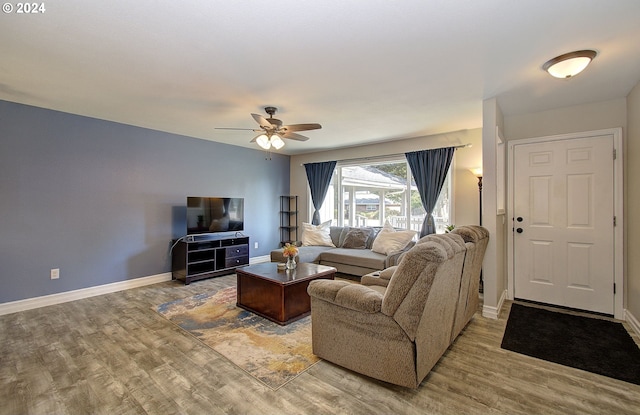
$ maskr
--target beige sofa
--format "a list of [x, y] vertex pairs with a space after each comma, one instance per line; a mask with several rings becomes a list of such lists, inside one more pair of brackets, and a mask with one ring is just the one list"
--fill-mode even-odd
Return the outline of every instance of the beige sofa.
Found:
[[368, 376], [398, 385], [415, 388], [419, 385], [473, 315], [478, 306], [477, 288], [482, 260], [488, 239], [488, 232], [479, 226], [460, 227], [454, 234], [430, 235], [419, 240], [416, 245], [403, 255], [398, 266], [393, 268], [390, 276], [369, 275], [362, 277], [362, 285], [338, 280], [317, 280], [310, 283], [308, 290], [311, 300], [313, 352], [321, 358]]
[[[360, 276], [396, 265], [401, 254], [409, 250], [415, 243], [411, 242], [403, 248], [396, 251], [383, 254], [373, 251], [372, 246], [381, 228], [377, 227], [365, 228], [372, 230], [363, 248], [357, 249], [343, 247], [344, 238], [348, 231], [356, 228], [333, 226], [329, 228], [329, 235], [334, 246], [300, 246], [297, 261], [302, 262], [315, 263], [335, 267], [341, 273]], [[286, 262], [282, 248], [271, 251], [270, 256], [271, 262]]]

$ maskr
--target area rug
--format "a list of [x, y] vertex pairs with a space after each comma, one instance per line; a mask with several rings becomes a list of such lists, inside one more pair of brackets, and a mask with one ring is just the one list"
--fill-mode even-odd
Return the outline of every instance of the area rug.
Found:
[[512, 304], [501, 346], [504, 349], [552, 362], [640, 385], [640, 349], [633, 340], [621, 323], [595, 318], [579, 316], [516, 304]]
[[239, 367], [272, 389], [276, 390], [295, 378], [321, 359], [312, 353], [310, 315], [285, 326], [279, 325], [236, 306], [236, 287], [231, 287], [215, 292], [210, 292], [156, 306], [156, 311], [219, 353]]

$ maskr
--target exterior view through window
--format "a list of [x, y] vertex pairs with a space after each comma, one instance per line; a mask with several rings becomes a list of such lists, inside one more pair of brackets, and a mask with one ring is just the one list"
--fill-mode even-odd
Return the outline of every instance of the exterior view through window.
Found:
[[[420, 232], [425, 213], [408, 164], [404, 158], [396, 160], [363, 164], [338, 164], [334, 172], [330, 186], [320, 211], [322, 222], [332, 218], [332, 224], [339, 226], [383, 226], [386, 220], [396, 228], [410, 229]], [[451, 168], [450, 168], [433, 213], [436, 225], [437, 233], [444, 233], [446, 228], [451, 222]]]

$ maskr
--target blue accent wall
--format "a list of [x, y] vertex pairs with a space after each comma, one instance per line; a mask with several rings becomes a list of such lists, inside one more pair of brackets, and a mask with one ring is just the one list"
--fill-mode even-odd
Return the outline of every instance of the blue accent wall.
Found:
[[[289, 156], [273, 154], [269, 161], [262, 151], [213, 142], [8, 102], [0, 100], [0, 303], [41, 296], [165, 273], [171, 271], [169, 251], [171, 240], [186, 234], [186, 196], [241, 197], [245, 199], [245, 234], [251, 237], [250, 257], [266, 255], [279, 244], [279, 196], [289, 193]], [[60, 268], [60, 280], [50, 280], [51, 268]], [[259, 242], [259, 249], [253, 249], [255, 241]]]

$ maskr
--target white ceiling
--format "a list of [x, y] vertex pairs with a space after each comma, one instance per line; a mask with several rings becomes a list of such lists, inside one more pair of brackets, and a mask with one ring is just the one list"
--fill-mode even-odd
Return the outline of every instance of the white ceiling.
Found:
[[[277, 116], [286, 124], [321, 123], [323, 129], [302, 133], [311, 138], [306, 142], [288, 141], [280, 153], [293, 154], [481, 127], [483, 99], [497, 97], [505, 116], [624, 97], [640, 79], [640, 0], [368, 0], [180, 0], [43, 0], [46, 10], [39, 14], [0, 13], [0, 99], [252, 148], [253, 131], [216, 131], [215, 127], [257, 128], [249, 113], [265, 114], [264, 106], [278, 106]], [[570, 80], [556, 80], [541, 70], [544, 61], [563, 53], [590, 47], [600, 53], [585, 72]]]

